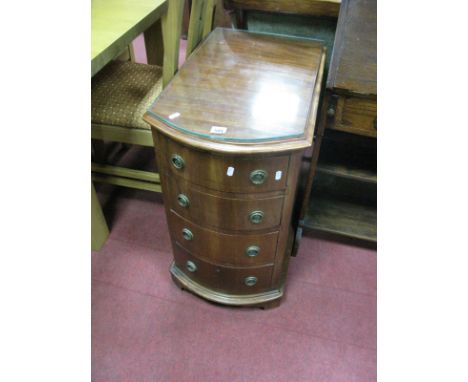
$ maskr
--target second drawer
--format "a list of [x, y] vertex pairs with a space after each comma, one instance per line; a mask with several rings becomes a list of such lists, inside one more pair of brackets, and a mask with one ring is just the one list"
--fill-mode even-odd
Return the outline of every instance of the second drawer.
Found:
[[210, 230], [199, 226], [170, 211], [169, 222], [173, 240], [178, 243], [184, 248], [198, 257], [214, 263], [235, 266], [256, 266], [268, 264], [272, 264], [274, 260], [278, 235], [278, 231], [270, 232], [262, 234], [227, 234]]
[[172, 209], [182, 216], [200, 225], [227, 230], [248, 230], [269, 229], [280, 225], [281, 221], [283, 202], [284, 198], [282, 195], [263, 197], [253, 194], [254, 195], [229, 196], [228, 194], [218, 195], [214, 191], [206, 190], [202, 190], [198, 187], [180, 178], [168, 176], [165, 187], [169, 188], [165, 195], [171, 195], [171, 200], [168, 201]]

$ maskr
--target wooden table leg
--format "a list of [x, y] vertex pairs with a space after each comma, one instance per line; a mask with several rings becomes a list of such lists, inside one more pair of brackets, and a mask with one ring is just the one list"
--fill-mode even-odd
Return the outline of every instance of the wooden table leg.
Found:
[[91, 181], [91, 215], [92, 219], [91, 223], [92, 227], [91, 238], [91, 246], [92, 250], [96, 251], [100, 250], [106, 241], [109, 235], [109, 230], [97, 196], [93, 183]]
[[159, 20], [148, 28], [144, 33], [144, 37], [147, 60], [147, 64], [154, 65], [163, 66], [164, 48], [162, 34], [161, 18]]

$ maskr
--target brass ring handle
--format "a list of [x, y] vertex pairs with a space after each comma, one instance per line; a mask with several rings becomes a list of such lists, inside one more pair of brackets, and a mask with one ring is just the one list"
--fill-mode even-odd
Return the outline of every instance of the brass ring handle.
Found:
[[249, 276], [244, 279], [244, 281], [245, 285], [250, 287], [255, 285], [257, 282], [257, 277], [253, 276]]
[[254, 246], [249, 246], [246, 250], [246, 255], [250, 257], [254, 257], [258, 256], [259, 252], [260, 252], [260, 248], [258, 246], [252, 245]]
[[188, 197], [184, 194], [179, 194], [177, 197], [178, 204], [182, 207], [186, 208], [190, 205], [190, 201]]
[[253, 184], [258, 185], [263, 184], [265, 181], [268, 175], [266, 171], [262, 170], [255, 170], [250, 173], [250, 179]]
[[187, 270], [191, 272], [195, 272], [197, 269], [197, 267], [195, 263], [189, 260], [189, 261], [186, 262], [186, 266]]
[[194, 236], [192, 232], [188, 229], [187, 228], [183, 228], [182, 231], [183, 238], [188, 241], [190, 241], [192, 240]]
[[250, 222], [253, 224], [257, 224], [261, 223], [264, 217], [264, 213], [261, 211], [254, 211], [250, 213], [249, 218]]
[[177, 154], [173, 154], [171, 158], [171, 161], [174, 167], [179, 170], [183, 169], [185, 166], [185, 162], [183, 158], [179, 155]]

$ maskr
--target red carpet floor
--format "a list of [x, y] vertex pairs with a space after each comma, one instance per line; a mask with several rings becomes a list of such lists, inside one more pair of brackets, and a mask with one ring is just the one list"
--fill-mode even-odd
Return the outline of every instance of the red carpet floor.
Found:
[[332, 381], [376, 381], [376, 252], [371, 250], [307, 237], [303, 238], [298, 256], [291, 259], [285, 299], [279, 308], [268, 310], [216, 306], [177, 288], [170, 278], [171, 246], [161, 196], [153, 193], [98, 185], [98, 192], [112, 231], [108, 241], [101, 251], [92, 253], [92, 378], [93, 382], [148, 381], [254, 381]]

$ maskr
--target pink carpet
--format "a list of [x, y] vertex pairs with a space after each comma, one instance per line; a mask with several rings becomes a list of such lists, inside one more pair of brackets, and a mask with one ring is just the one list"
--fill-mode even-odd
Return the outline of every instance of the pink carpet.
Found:
[[286, 295], [280, 307], [265, 311], [253, 308], [232, 308], [213, 305], [176, 287], [170, 277], [171, 247], [161, 195], [146, 192], [113, 188], [107, 185], [98, 191], [112, 230], [108, 241], [101, 251], [92, 253], [92, 378], [94, 382], [147, 381], [284, 381], [358, 381], [376, 381], [376, 255], [374, 251], [307, 237], [303, 238], [298, 256], [291, 259]]
[[[297, 258], [291, 258], [285, 297], [280, 307], [265, 311], [255, 308], [231, 308], [214, 305], [177, 288], [170, 278], [169, 269], [172, 256], [169, 234], [161, 195], [148, 192], [96, 185], [111, 231], [109, 239], [101, 251], [92, 253], [92, 382], [142, 382], [146, 381], [203, 382], [239, 381], [268, 382], [312, 381], [317, 382], [364, 382], [376, 380], [376, 252], [371, 250], [304, 236]], [[135, 156], [140, 165], [153, 167], [154, 161], [151, 150], [143, 150]], [[137, 50], [137, 60], [142, 61], [141, 50]]]

